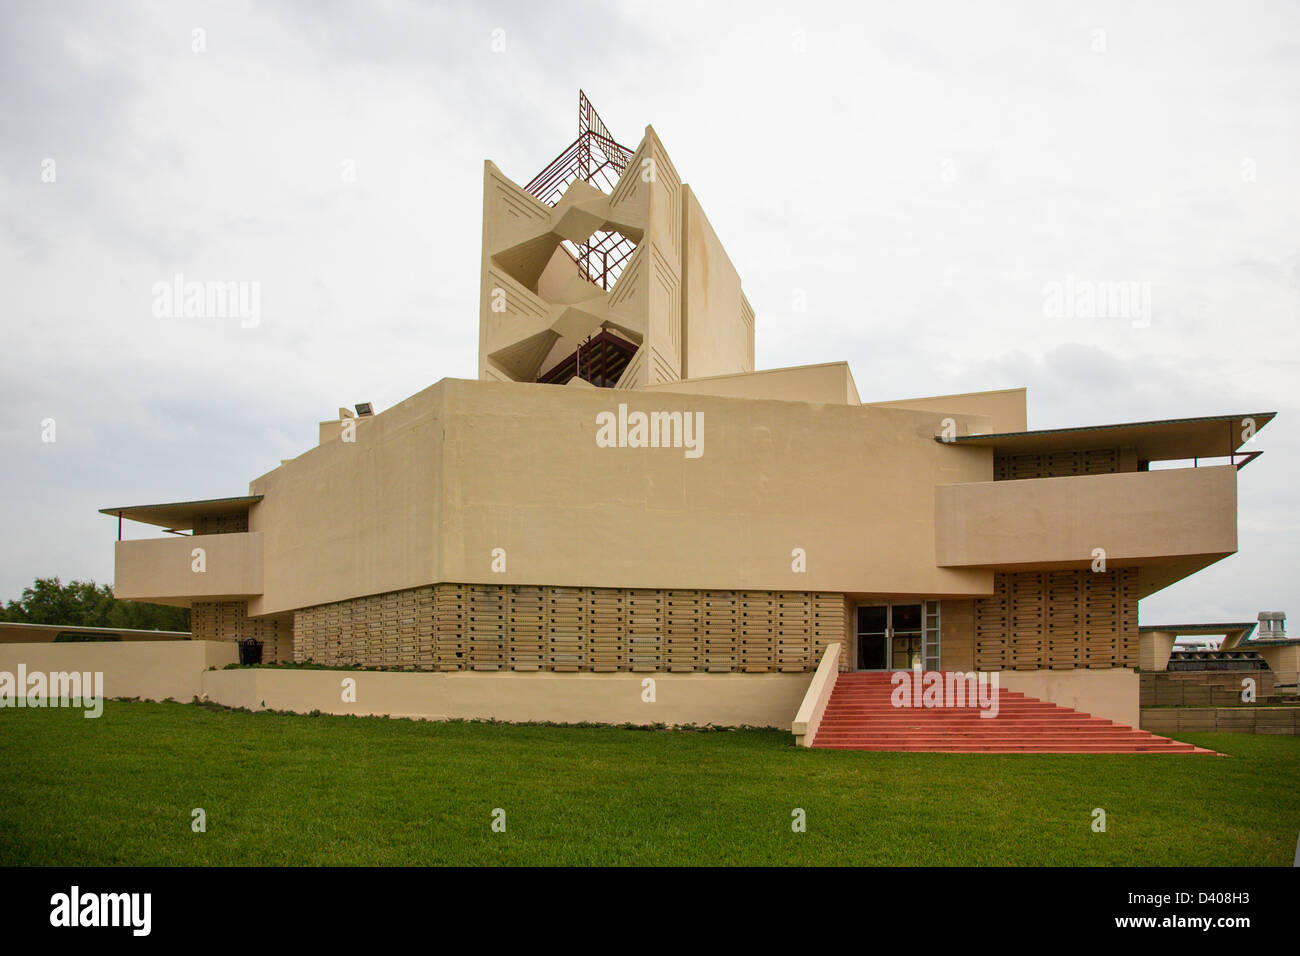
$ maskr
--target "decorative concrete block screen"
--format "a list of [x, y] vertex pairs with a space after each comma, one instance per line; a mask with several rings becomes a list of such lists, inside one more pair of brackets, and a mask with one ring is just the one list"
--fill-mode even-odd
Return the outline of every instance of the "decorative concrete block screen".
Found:
[[440, 584], [299, 610], [294, 619], [294, 659], [328, 665], [378, 666], [432, 670], [752, 672], [812, 671], [829, 641], [846, 642], [844, 597], [837, 593], [673, 590]]
[[248, 513], [230, 515], [214, 516], [200, 516], [195, 519], [193, 532], [196, 535], [231, 533], [245, 533], [249, 531]]
[[194, 602], [191, 607], [191, 631], [193, 640], [205, 641], [241, 641], [250, 637], [263, 642], [263, 663], [293, 660], [293, 631], [289, 622], [270, 619], [250, 619], [247, 614], [247, 602], [242, 601], [226, 602]]
[[1081, 475], [1114, 473], [1121, 470], [1121, 458], [1119, 449], [1096, 449], [1080, 451], [1063, 451], [1050, 453], [996, 456], [994, 463], [994, 480], [1011, 480]]
[[1096, 574], [1090, 570], [999, 572], [994, 574], [994, 596], [975, 601], [976, 667], [981, 670], [1009, 669], [1138, 667], [1138, 622], [1137, 569], [1124, 568]]

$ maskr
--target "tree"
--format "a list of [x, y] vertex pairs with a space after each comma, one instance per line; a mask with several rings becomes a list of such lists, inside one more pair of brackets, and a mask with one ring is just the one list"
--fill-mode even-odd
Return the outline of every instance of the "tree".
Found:
[[36, 579], [33, 586], [24, 588], [20, 600], [10, 600], [0, 612], [0, 621], [15, 623], [53, 624], [75, 627], [102, 627], [130, 629], [186, 631], [190, 629], [190, 609], [114, 599], [109, 586], [75, 580], [64, 586], [58, 577]]

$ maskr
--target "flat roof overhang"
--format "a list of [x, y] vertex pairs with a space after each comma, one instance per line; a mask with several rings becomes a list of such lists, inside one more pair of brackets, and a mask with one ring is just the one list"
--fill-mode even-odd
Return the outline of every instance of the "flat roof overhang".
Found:
[[246, 513], [252, 505], [262, 500], [263, 495], [247, 495], [234, 497], [108, 508], [99, 509], [100, 513], [153, 525], [170, 530], [192, 530], [196, 517], [216, 517]]
[[1241, 622], [1239, 623], [1216, 623], [1169, 625], [1141, 625], [1138, 631], [1173, 633], [1177, 635], [1210, 634], [1226, 634], [1239, 631], [1247, 634], [1256, 627], [1257, 622]]
[[1177, 636], [1186, 636], [1196, 634], [1220, 634], [1225, 636], [1225, 646], [1220, 650], [1246, 651], [1261, 647], [1287, 646], [1300, 644], [1300, 638], [1262, 638], [1258, 636], [1252, 636], [1256, 629], [1258, 622], [1242, 622], [1240, 623], [1216, 623], [1173, 625], [1143, 625], [1139, 627], [1139, 632], [1160, 632], [1171, 633]]
[[1106, 447], [1134, 447], [1140, 460], [1155, 461], [1232, 456], [1248, 440], [1243, 434], [1249, 429], [1255, 434], [1276, 416], [1276, 412], [1257, 413], [1066, 428], [995, 434], [962, 436], [948, 439], [936, 436], [935, 440], [940, 443], [993, 448], [997, 455], [1029, 454], [1092, 449]]

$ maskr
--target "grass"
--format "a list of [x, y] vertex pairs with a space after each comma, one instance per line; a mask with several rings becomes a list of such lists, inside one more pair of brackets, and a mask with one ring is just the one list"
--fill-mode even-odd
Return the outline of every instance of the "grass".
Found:
[[[0, 710], [0, 864], [121, 865], [587, 864], [918, 865], [1291, 865], [1300, 823], [1300, 737], [1198, 734], [1181, 738], [1234, 756], [997, 756], [811, 751], [793, 748], [790, 735], [774, 731], [684, 732], [409, 721], [222, 711], [178, 703], [107, 702], [101, 719], [87, 720], [75, 709]], [[207, 832], [191, 832], [193, 808], [206, 810]], [[807, 832], [791, 832], [793, 809], [806, 810]], [[1096, 807], [1107, 812], [1107, 833], [1090, 829]], [[506, 812], [506, 833], [491, 830], [494, 807]]]

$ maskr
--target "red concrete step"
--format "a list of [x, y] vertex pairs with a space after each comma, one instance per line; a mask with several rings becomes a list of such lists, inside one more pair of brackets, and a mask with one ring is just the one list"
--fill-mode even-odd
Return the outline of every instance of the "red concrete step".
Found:
[[843, 740], [869, 734], [874, 741], [896, 740], [1152, 740], [1150, 732], [1121, 727], [1069, 727], [1059, 730], [1036, 728], [1029, 733], [1009, 727], [989, 731], [936, 727], [913, 728], [909, 727], [895, 727], [890, 730], [879, 730], [875, 728], [843, 727], [832, 727], [818, 733], [818, 742], [841, 736]]
[[830, 724], [823, 721], [818, 734], [871, 734], [877, 736], [884, 734], [914, 736], [921, 734], [962, 734], [986, 737], [997, 734], [1006, 734], [1018, 736], [1035, 735], [1065, 736], [1083, 734], [1131, 734], [1135, 728], [1124, 727], [1119, 724], [1087, 723], [1037, 724], [1008, 723], [993, 727], [986, 727], [977, 723], [896, 723], [882, 724], [869, 721], [854, 723], [844, 723], [837, 721]]
[[832, 721], [836, 723], [850, 723], [873, 727], [988, 727], [990, 721], [997, 721], [998, 726], [1037, 727], [1074, 727], [1084, 723], [1093, 728], [1099, 723], [1107, 725], [1110, 721], [1096, 721], [1076, 714], [1048, 715], [1044, 717], [1002, 717], [990, 718], [953, 714], [919, 715], [910, 714], [832, 714]]
[[981, 717], [980, 712], [966, 709], [872, 708], [838, 707], [832, 710], [829, 706], [824, 714], [832, 717], [877, 719], [896, 717], [907, 717], [918, 720], [944, 718], [981, 720], [986, 722], [993, 719], [1012, 721], [1024, 720], [1041, 721], [1080, 719], [1080, 714], [1069, 710], [1051, 711], [1014, 711], [1002, 710], [992, 717]]
[[[922, 745], [929, 744], [990, 744], [1009, 745], [1022, 743], [1051, 745], [1090, 744], [1133, 744], [1165, 746], [1149, 736], [1131, 735], [1085, 735], [1037, 736], [1029, 738], [1019, 735], [980, 736], [976, 735], [893, 735], [873, 736], [870, 742], [877, 745], [896, 744]], [[860, 735], [851, 734], [818, 735], [817, 745], [834, 742], [851, 744], [859, 741]]]
[[877, 751], [971, 753], [1086, 753], [1109, 754], [1160, 753], [1212, 753], [1206, 750], [1011, 691], [999, 688], [997, 717], [984, 717], [979, 706], [956, 708], [895, 707], [891, 699], [895, 687], [889, 674], [840, 673], [813, 743], [817, 748]]
[[[869, 714], [898, 714], [902, 713], [927, 714], [943, 711], [954, 714], [979, 714], [984, 712], [979, 708], [897, 708], [891, 704], [856, 704], [846, 701], [837, 701], [835, 706], [827, 705], [827, 713], [832, 714], [841, 713], [850, 714], [854, 713]], [[1023, 715], [1046, 714], [1070, 714], [1070, 708], [1032, 708], [1028, 705], [1018, 709], [1011, 706], [1001, 706], [997, 710], [999, 715], [1006, 714]], [[992, 718], [985, 717], [985, 722]]]
[[1070, 754], [1210, 754], [1214, 752], [1188, 746], [1167, 748], [1126, 745], [1119, 746], [1101, 745], [1022, 745], [1012, 746], [992, 745], [988, 746], [970, 745], [873, 745], [837, 744], [815, 744], [819, 749], [834, 749], [883, 752], [972, 753], [1003, 754], [1021, 753]]

